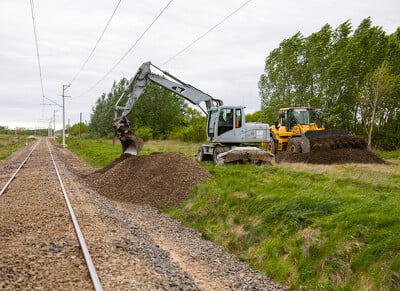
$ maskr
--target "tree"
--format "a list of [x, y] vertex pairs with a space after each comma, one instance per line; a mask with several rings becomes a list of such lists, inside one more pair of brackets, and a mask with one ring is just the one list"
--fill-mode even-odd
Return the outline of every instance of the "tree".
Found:
[[386, 61], [383, 64], [372, 73], [367, 75], [362, 97], [361, 95], [360, 110], [361, 121], [368, 138], [368, 146], [371, 147], [372, 140], [375, 127], [382, 127], [387, 125], [388, 120], [392, 119], [399, 111], [398, 106], [393, 106], [397, 96], [393, 94], [397, 89], [400, 79], [397, 77], [390, 74]]
[[137, 100], [134, 108], [132, 112], [128, 117], [135, 129], [142, 127], [147, 127], [152, 129], [153, 138], [166, 138], [170, 132], [184, 123], [184, 113], [187, 106], [183, 98], [180, 97], [166, 89], [154, 84], [150, 83], [141, 97]]
[[73, 136], [81, 136], [89, 132], [90, 130], [89, 126], [82, 122], [78, 123], [77, 123], [71, 126], [70, 131], [70, 135]]
[[96, 101], [96, 105], [92, 109], [93, 113], [91, 115], [90, 126], [90, 134], [95, 137], [109, 137], [113, 136], [114, 132], [112, 125], [112, 122], [114, 118], [114, 106], [119, 97], [123, 94], [128, 84], [128, 79], [124, 78], [117, 83], [114, 81], [111, 91], [106, 95], [106, 93], [103, 93], [100, 98]]
[[[245, 118], [246, 122], [267, 122], [267, 121], [264, 115], [264, 111], [260, 110], [250, 114], [246, 114]], [[275, 118], [277, 118], [277, 111], [275, 114]]]

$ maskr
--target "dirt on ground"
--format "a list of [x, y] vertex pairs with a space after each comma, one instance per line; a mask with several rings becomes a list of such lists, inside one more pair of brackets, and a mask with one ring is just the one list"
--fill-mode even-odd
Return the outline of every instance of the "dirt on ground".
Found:
[[342, 164], [349, 163], [378, 164], [382, 164], [386, 163], [385, 161], [369, 150], [357, 148], [341, 148], [339, 149], [325, 149], [315, 150], [308, 153], [299, 153], [283, 152], [276, 155], [275, 160], [276, 163], [288, 162], [289, 163], [299, 163], [322, 164]]
[[88, 183], [101, 194], [111, 199], [145, 205], [160, 207], [171, 207], [178, 206], [180, 203], [188, 198], [194, 185], [203, 182], [212, 176], [208, 172], [193, 160], [181, 153], [154, 153], [147, 156], [134, 156], [126, 154], [122, 156], [106, 167], [99, 170], [89, 175], [85, 178]]

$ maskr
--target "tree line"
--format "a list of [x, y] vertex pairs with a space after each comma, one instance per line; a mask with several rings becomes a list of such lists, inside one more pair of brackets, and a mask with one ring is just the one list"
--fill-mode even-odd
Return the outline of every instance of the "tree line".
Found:
[[334, 30], [328, 23], [317, 32], [305, 37], [299, 32], [281, 42], [279, 47], [270, 52], [265, 61], [265, 67], [259, 81], [259, 89], [262, 107], [262, 120], [271, 124], [276, 120], [279, 108], [293, 106], [311, 106], [321, 109], [324, 113], [323, 123], [326, 128], [337, 128], [346, 129], [368, 141], [368, 144], [388, 150], [400, 148], [399, 130], [400, 132], [400, 27], [391, 35], [386, 34], [380, 26], [373, 26], [370, 18], [365, 18], [354, 31], [349, 21], [344, 22]]

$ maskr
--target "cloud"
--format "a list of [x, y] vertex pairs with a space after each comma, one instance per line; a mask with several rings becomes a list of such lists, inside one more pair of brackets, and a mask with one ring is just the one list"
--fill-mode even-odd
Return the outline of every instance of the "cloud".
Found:
[[[300, 31], [306, 36], [318, 30], [328, 22], [334, 28], [349, 19], [355, 28], [366, 17], [371, 16], [374, 25], [382, 26], [387, 33], [393, 33], [400, 22], [400, 6], [397, 0], [368, 1], [356, 1], [332, 0], [328, 1], [308, 0], [265, 1], [253, 0], [191, 47], [163, 67], [179, 78], [218, 98], [224, 99], [225, 104], [244, 105], [251, 111], [259, 109], [258, 80], [263, 71], [264, 62], [270, 51], [277, 47], [281, 41]], [[174, 1], [119, 66], [97, 86], [87, 94], [83, 94], [106, 74], [143, 32], [154, 18], [169, 1], [165, 0], [151, 1], [123, 1], [97, 49], [85, 68], [68, 90], [67, 116], [73, 124], [79, 121], [79, 113], [83, 111], [84, 119], [89, 119], [92, 107], [101, 93], [109, 91], [114, 80], [119, 80], [123, 77], [131, 78], [142, 63], [149, 60], [160, 66], [246, 1], [239, 0], [227, 1]], [[88, 56], [110, 16], [117, 2], [102, 0], [73, 1], [61, 0], [35, 0], [35, 8], [45, 96], [61, 103], [62, 85], [70, 82]], [[56, 108], [52, 106], [41, 107], [42, 99], [29, 2], [2, 0], [0, 4], [0, 65], [0, 122], [32, 122], [36, 124], [42, 122], [45, 127]]]

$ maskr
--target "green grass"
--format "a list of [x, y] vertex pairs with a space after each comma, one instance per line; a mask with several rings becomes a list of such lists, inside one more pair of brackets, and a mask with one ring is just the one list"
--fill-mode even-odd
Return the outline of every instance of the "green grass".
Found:
[[[120, 143], [116, 138], [115, 142], [111, 139], [87, 139], [67, 138], [66, 140], [67, 148], [83, 158], [88, 164], [94, 167], [103, 167], [112, 162], [120, 156], [122, 152], [122, 148]], [[192, 158], [195, 154], [199, 145], [198, 144], [184, 143], [172, 140], [151, 140], [146, 142], [140, 154], [141, 155], [148, 155], [154, 152], [181, 152]], [[62, 139], [57, 139], [60, 144]]]
[[[340, 290], [400, 290], [400, 176], [399, 155], [390, 154], [390, 158], [393, 163], [386, 165], [359, 165], [355, 164], [323, 166], [317, 165], [293, 164], [259, 167], [248, 164], [216, 167], [210, 162], [200, 163], [215, 176], [205, 183], [195, 186], [191, 198], [180, 207], [166, 211], [186, 224], [200, 231], [205, 238], [212, 240], [251, 265], [278, 281], [297, 289]], [[147, 154], [153, 151], [181, 151], [192, 157], [198, 145], [181, 143], [173, 141], [152, 141], [145, 144], [143, 152]], [[89, 145], [90, 150], [82, 150], [88, 155], [91, 151], [98, 152], [95, 156], [99, 159], [109, 146], [113, 150], [105, 156], [112, 156], [116, 147], [120, 152], [120, 146], [112, 147], [111, 142], [85, 141], [81, 145], [82, 149]]]
[[27, 140], [25, 136], [15, 137], [15, 135], [0, 135], [0, 160], [2, 160], [6, 158], [10, 155], [15, 151], [24, 146], [27, 144]]
[[[103, 139], [87, 139], [67, 138], [65, 142], [68, 149], [74, 152], [81, 157], [90, 165], [97, 168], [103, 167], [111, 163], [121, 155], [121, 148], [120, 144], [118, 140], [113, 145], [113, 140]], [[61, 139], [59, 137], [57, 142], [61, 143]]]
[[378, 155], [383, 158], [386, 159], [399, 159], [400, 157], [400, 149], [395, 151], [381, 152], [383, 151], [379, 152], [378, 151]]

